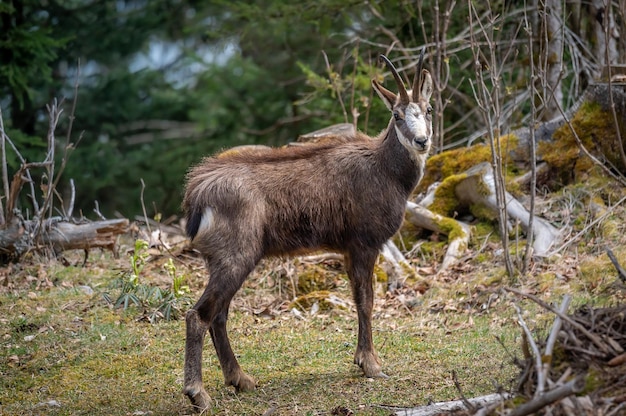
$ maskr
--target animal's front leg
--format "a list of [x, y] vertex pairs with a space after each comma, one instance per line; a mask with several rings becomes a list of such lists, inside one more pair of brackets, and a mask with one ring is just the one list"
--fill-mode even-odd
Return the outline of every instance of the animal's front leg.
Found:
[[210, 332], [220, 363], [224, 377], [226, 385], [232, 385], [239, 391], [245, 391], [254, 390], [256, 386], [255, 380], [244, 372], [241, 368], [231, 348], [226, 329], [226, 325], [228, 310], [227, 306], [221, 313], [217, 315], [211, 327]]
[[359, 365], [367, 377], [380, 377], [387, 378], [387, 375], [382, 372], [381, 362], [376, 353], [373, 346], [372, 331], [372, 315], [374, 295], [373, 284], [373, 268], [378, 255], [378, 250], [363, 249], [362, 250], [351, 252], [346, 257], [347, 270], [351, 283], [358, 316], [358, 339], [357, 348], [355, 354], [355, 364]]

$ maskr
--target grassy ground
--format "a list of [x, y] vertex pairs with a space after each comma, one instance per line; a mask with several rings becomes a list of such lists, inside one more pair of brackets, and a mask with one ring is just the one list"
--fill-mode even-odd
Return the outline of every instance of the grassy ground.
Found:
[[[574, 294], [574, 307], [586, 303], [601, 305], [622, 303], [625, 291], [617, 287], [614, 268], [598, 246], [587, 240], [566, 254], [535, 265], [529, 275], [516, 281], [506, 279], [496, 250], [486, 249], [448, 273], [433, 275], [430, 266], [422, 269], [426, 282], [413, 282], [397, 293], [383, 293], [384, 283], [378, 283], [374, 322], [376, 345], [389, 380], [366, 379], [352, 362], [356, 339], [356, 318], [345, 276], [336, 264], [323, 265], [330, 278], [333, 293], [346, 301], [347, 308], [322, 308], [317, 313], [290, 303], [300, 285], [297, 278], [321, 267], [276, 260], [264, 263], [234, 300], [229, 325], [232, 343], [244, 370], [256, 378], [260, 386], [254, 392], [238, 394], [225, 386], [212, 345], [206, 344], [204, 359], [204, 383], [215, 404], [208, 413], [231, 415], [251, 414], [300, 415], [346, 414], [346, 410], [365, 415], [389, 415], [392, 407], [411, 407], [460, 397], [452, 378], [453, 371], [466, 397], [514, 389], [517, 372], [511, 356], [520, 355], [521, 330], [517, 325], [513, 302], [521, 305], [527, 325], [541, 338], [555, 317], [545, 311], [502, 290], [504, 285], [514, 285], [537, 294], [549, 302], [559, 302], [564, 293]], [[115, 308], [102, 294], [115, 298], [118, 290], [111, 285], [121, 275], [128, 276], [133, 267], [125, 245], [120, 259], [114, 259], [107, 253], [93, 253], [86, 266], [63, 266], [61, 262], [32, 258], [25, 263], [0, 269], [0, 336], [0, 415], [165, 415], [192, 414], [187, 399], [181, 394], [184, 356], [184, 320], [148, 322], [146, 312], [135, 307]], [[183, 256], [175, 258], [176, 274], [186, 276], [190, 300], [198, 298], [206, 278], [200, 261]], [[169, 253], [153, 251], [139, 277], [143, 285], [168, 288], [171, 278], [163, 267]], [[626, 265], [624, 222], [617, 217], [612, 247], [621, 263]], [[479, 238], [471, 250], [492, 245]], [[69, 262], [80, 263], [78, 253], [69, 253]], [[421, 259], [425, 263], [437, 261], [435, 255]]]

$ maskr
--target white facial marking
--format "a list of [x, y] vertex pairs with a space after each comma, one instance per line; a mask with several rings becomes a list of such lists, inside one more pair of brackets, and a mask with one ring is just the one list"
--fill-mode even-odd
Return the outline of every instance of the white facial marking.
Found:
[[210, 207], [206, 207], [202, 215], [202, 216], [199, 228], [199, 232], [201, 232], [208, 231], [211, 227], [213, 223], [214, 217], [214, 213], [212, 208]]
[[[395, 129], [399, 140], [412, 154], [417, 155], [428, 152], [430, 147], [430, 141], [431, 135], [429, 122], [418, 106], [414, 103], [410, 103], [405, 110], [404, 119], [405, 125], [401, 128], [396, 125]], [[415, 142], [415, 138], [422, 142], [426, 141], [425, 147]]]
[[426, 137], [428, 132], [427, 127], [427, 121], [424, 115], [419, 109], [416, 104], [412, 103], [407, 107], [405, 114], [405, 121], [409, 129], [415, 137]]

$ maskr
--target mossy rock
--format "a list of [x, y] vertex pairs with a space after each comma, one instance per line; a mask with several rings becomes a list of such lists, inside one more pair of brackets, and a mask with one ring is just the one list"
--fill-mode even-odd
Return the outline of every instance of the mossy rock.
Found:
[[346, 301], [330, 291], [326, 290], [319, 291], [316, 291], [299, 296], [290, 304], [290, 308], [294, 308], [294, 307], [305, 310], [309, 310], [313, 305], [317, 303], [322, 311], [331, 310], [335, 308], [344, 309], [348, 309], [349, 305]]
[[299, 295], [306, 294], [318, 291], [326, 291], [336, 287], [336, 272], [330, 271], [319, 265], [309, 265], [302, 270], [302, 271], [298, 273], [296, 285], [296, 293]]
[[389, 281], [389, 277], [387, 273], [384, 269], [385, 268], [381, 267], [380, 262], [375, 265], [374, 270], [374, 282], [379, 283], [386, 283]]
[[447, 241], [428, 241], [423, 243], [420, 247], [422, 254], [426, 255], [427, 257], [442, 258], [445, 253], [445, 250], [447, 245]]
[[[427, 162], [424, 176], [417, 189], [418, 192], [424, 192], [431, 185], [436, 182], [442, 182], [445, 178], [462, 173], [474, 166], [483, 162], [491, 162], [492, 159], [490, 146], [486, 144], [478, 144], [473, 146], [449, 150], [430, 157]], [[518, 139], [515, 135], [505, 135], [500, 137], [500, 146], [503, 152], [507, 152], [517, 147]], [[505, 167], [505, 176], [512, 177], [517, 174], [517, 167], [511, 163], [507, 163]]]
[[[480, 194], [487, 195], [491, 193], [491, 189], [480, 180], [478, 175], [472, 175], [468, 177], [467, 171], [482, 163], [491, 163], [492, 159], [490, 146], [483, 144], [479, 144], [470, 147], [451, 150], [430, 157], [427, 163], [425, 176], [417, 188], [417, 192], [425, 192], [429, 186], [436, 182], [441, 182], [435, 191], [434, 200], [429, 209], [434, 212], [446, 216], [452, 216], [472, 210], [470, 207], [460, 205], [455, 193], [458, 183], [467, 180], [474, 180], [476, 189]], [[504, 172], [507, 191], [516, 197], [521, 194], [520, 185], [513, 180], [518, 174], [518, 166], [511, 160], [505, 161]], [[514, 135], [506, 135], [499, 138], [502, 151], [508, 153], [517, 148], [518, 138]], [[491, 215], [487, 215], [483, 218], [491, 219]]]
[[[592, 154], [601, 159], [605, 159], [618, 168], [622, 173], [626, 172], [626, 168], [621, 160], [616, 126], [611, 113], [603, 110], [599, 104], [585, 101], [571, 119], [571, 126], [586, 149]], [[550, 166], [556, 174], [558, 179], [564, 184], [576, 181], [587, 180], [591, 172], [595, 171], [595, 163], [583, 153], [578, 144], [570, 126], [566, 123], [555, 131], [553, 135], [553, 142], [540, 142], [538, 150], [542, 157]], [[624, 138], [626, 132], [620, 132]], [[622, 126], [621, 130], [625, 130]]]

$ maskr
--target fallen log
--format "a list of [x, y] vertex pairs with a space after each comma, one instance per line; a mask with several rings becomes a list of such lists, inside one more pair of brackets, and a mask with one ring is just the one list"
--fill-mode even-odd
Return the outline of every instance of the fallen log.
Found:
[[448, 236], [448, 247], [438, 271], [444, 271], [457, 262], [464, 254], [468, 247], [471, 234], [470, 226], [460, 221], [437, 214], [418, 204], [408, 201], [406, 210], [407, 216], [407, 220], [417, 227], [424, 228], [434, 232]]
[[[483, 162], [472, 167], [466, 171], [448, 178], [438, 185], [432, 188], [419, 204], [427, 207], [434, 206], [478, 206], [497, 214], [498, 208], [496, 197], [495, 180], [493, 170], [489, 163]], [[546, 256], [559, 237], [559, 231], [544, 219], [534, 216], [532, 224], [532, 231], [534, 235], [533, 245], [534, 255], [540, 257]], [[528, 234], [530, 227], [530, 212], [516, 199], [510, 193], [506, 192], [506, 209], [508, 217], [519, 222], [523, 230]], [[451, 197], [452, 202], [448, 201]]]
[[0, 252], [2, 261], [11, 260], [18, 260], [26, 253], [30, 251], [51, 251], [58, 256], [62, 251], [78, 249], [87, 251], [94, 248], [102, 248], [110, 250], [117, 256], [116, 248], [118, 236], [128, 230], [129, 220], [124, 218], [89, 222], [74, 222], [57, 218], [53, 218], [42, 221], [36, 220], [21, 221], [15, 218], [10, 224], [0, 231]]
[[452, 414], [457, 411], [468, 410], [467, 407], [466, 401], [476, 408], [483, 408], [494, 404], [503, 402], [511, 397], [511, 395], [507, 393], [501, 394], [492, 394], [464, 400], [458, 400], [445, 402], [441, 402], [414, 408], [410, 408], [394, 409], [394, 414], [398, 416], [437, 416], [447, 414]]
[[69, 222], [60, 222], [51, 227], [49, 231], [43, 233], [41, 243], [52, 247], [55, 253], [59, 253], [66, 250], [78, 249], [87, 250], [94, 248], [104, 248], [116, 253], [116, 249], [117, 237], [121, 234], [125, 233], [129, 225], [128, 219], [123, 218], [76, 224]]
[[393, 290], [404, 284], [405, 281], [410, 277], [418, 277], [417, 273], [413, 266], [408, 261], [392, 240], [388, 240], [382, 247], [381, 254], [385, 261], [386, 262], [382, 266], [387, 274], [388, 290]]

